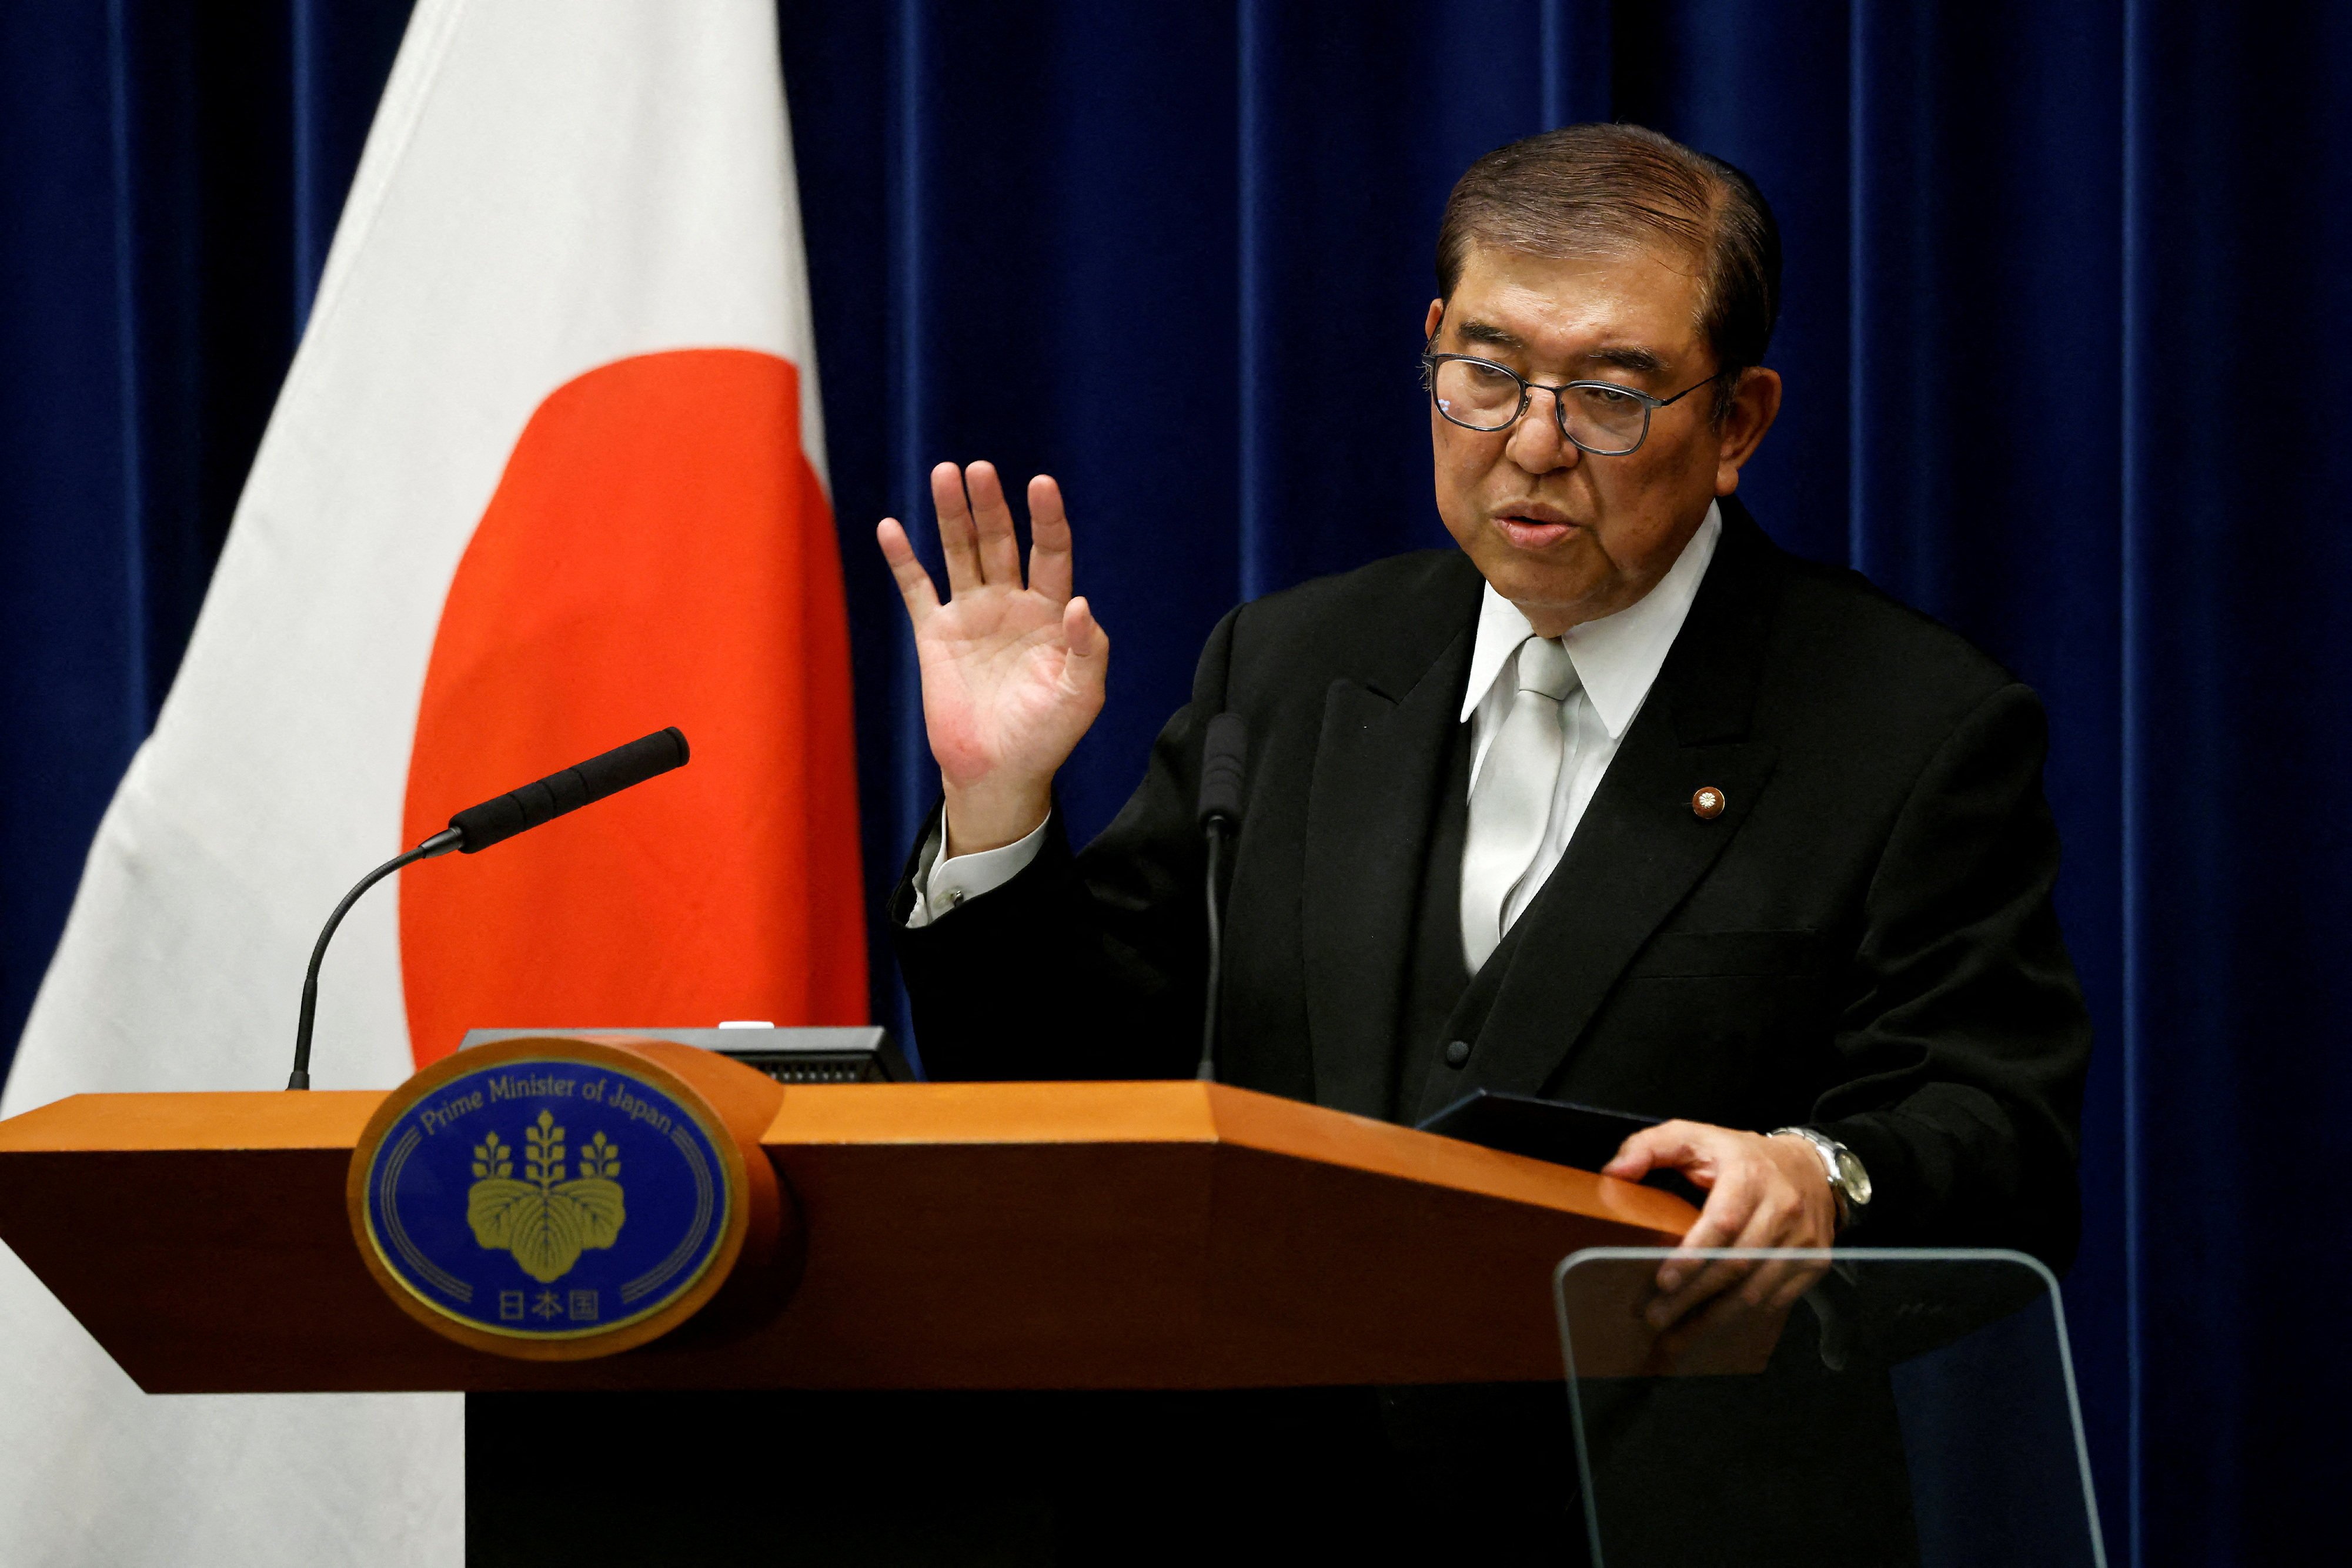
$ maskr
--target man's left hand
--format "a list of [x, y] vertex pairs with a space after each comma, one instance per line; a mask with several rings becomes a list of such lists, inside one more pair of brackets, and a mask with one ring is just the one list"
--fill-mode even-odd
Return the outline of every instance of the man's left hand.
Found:
[[1658, 1294], [1644, 1313], [1654, 1328], [1664, 1331], [1718, 1297], [1721, 1309], [1784, 1312], [1811, 1288], [1827, 1265], [1811, 1261], [1700, 1260], [1689, 1255], [1713, 1249], [1826, 1249], [1834, 1243], [1837, 1205], [1819, 1154], [1806, 1140], [1791, 1135], [1767, 1136], [1689, 1121], [1670, 1121], [1629, 1137], [1601, 1174], [1635, 1182], [1655, 1170], [1676, 1170], [1709, 1195], [1677, 1253], [1660, 1267], [1656, 1281]]

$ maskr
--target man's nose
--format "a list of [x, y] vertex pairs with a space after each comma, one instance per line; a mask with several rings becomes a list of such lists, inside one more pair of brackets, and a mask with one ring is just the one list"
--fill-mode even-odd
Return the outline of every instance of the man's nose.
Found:
[[1555, 393], [1543, 387], [1532, 388], [1528, 406], [1512, 432], [1505, 451], [1515, 464], [1534, 476], [1574, 466], [1583, 454], [1563, 436]]

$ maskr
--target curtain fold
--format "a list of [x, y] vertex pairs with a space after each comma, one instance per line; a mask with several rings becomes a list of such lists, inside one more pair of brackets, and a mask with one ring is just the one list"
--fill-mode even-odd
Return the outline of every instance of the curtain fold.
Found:
[[2344, 665], [2352, 617], [2345, 492], [2352, 475], [2329, 382], [2352, 330], [2347, 160], [2352, 153], [2352, 18], [2327, 5], [2266, 13], [2133, 2], [2124, 16], [2121, 303], [2121, 680], [2126, 1110], [2137, 1349], [2137, 1525], [2151, 1562], [2176, 1552], [2252, 1562], [2289, 1560], [2315, 1538], [2329, 1482], [2352, 1475], [2352, 1440], [2343, 1436], [2352, 1365], [2326, 1329], [2350, 1275], [2327, 1173], [2347, 1153], [2352, 1061], [2338, 1044], [2352, 983], [2340, 952], [2352, 891], [2352, 843], [2332, 797], [2352, 752]]
[[408, 8], [405, 0], [287, 0], [250, 6], [203, 6], [194, 0], [0, 7], [0, 1053], [13, 1048], [66, 914], [99, 816], [168, 690], [295, 339]]
[[[2338, 653], [2352, 619], [2331, 369], [2351, 329], [2351, 16], [2315, 2], [2252, 10], [2168, 0], [1817, 5], [1725, 0], [1250, 0], [1213, 7], [786, 4], [781, 7], [852, 618], [877, 1017], [899, 1016], [879, 903], [934, 795], [908, 639], [870, 526], [887, 513], [929, 527], [926, 470], [944, 457], [1061, 476], [1078, 532], [1078, 578], [1115, 639], [1110, 706], [1063, 779], [1063, 806], [1082, 835], [1118, 810], [1214, 619], [1234, 602], [1400, 549], [1439, 544], [1415, 367], [1438, 207], [1464, 164], [1502, 141], [1580, 117], [1640, 120], [1748, 168], [1780, 213], [1790, 271], [1775, 362], [1789, 401], [1742, 493], [1790, 549], [1855, 569], [1980, 643], [2042, 693], [2053, 729], [2048, 787], [2068, 849], [2060, 908], [2100, 1030], [2085, 1126], [2086, 1242], [2068, 1297], [2111, 1553], [2147, 1563], [2271, 1561], [2330, 1529], [2328, 1482], [2352, 1469], [2352, 1365], [2327, 1332], [2348, 1269], [2326, 1216], [2352, 1089], [2338, 1035], [2352, 842], [2335, 800], [2352, 740]], [[289, 0], [244, 9], [118, 3], [0, 16], [0, 1041], [12, 1041], [67, 906], [90, 829], [166, 687], [294, 336], [406, 7], [396, 0]]]

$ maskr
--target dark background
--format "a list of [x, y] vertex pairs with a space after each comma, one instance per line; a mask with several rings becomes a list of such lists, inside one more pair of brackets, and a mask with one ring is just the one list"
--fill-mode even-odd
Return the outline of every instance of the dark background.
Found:
[[[866, 847], [874, 907], [931, 791], [900, 614], [869, 539], [874, 517], [910, 508], [931, 461], [978, 457], [1062, 476], [1080, 529], [1079, 572], [1118, 649], [1110, 707], [1064, 777], [1076, 827], [1090, 832], [1126, 794], [1213, 619], [1235, 599], [1439, 540], [1414, 366], [1435, 216], [1451, 180], [1480, 151], [1556, 122], [1612, 115], [1649, 123], [1746, 166], [1775, 202], [1787, 239], [1789, 299], [1774, 353], [1790, 401], [1742, 493], [1790, 548], [1853, 566], [1979, 641], [2042, 691], [2054, 724], [2049, 786], [2069, 851], [2061, 908], [2100, 1029], [2085, 1145], [2086, 1246], [2069, 1282], [2076, 1354], [2114, 1561], [2153, 1563], [2281, 1562], [2341, 1532], [2336, 1508], [2352, 1476], [2340, 1179], [2352, 1071], [2344, 1040], [2352, 695], [2340, 672], [2352, 620], [2338, 351], [2351, 346], [2352, 8], [2165, 0], [1939, 4], [1561, 0], [923, 6], [785, 0], [782, 18], [858, 669]], [[0, 1050], [11, 1049], [70, 901], [93, 826], [166, 691], [306, 308], [406, 10], [397, 0], [113, 1], [0, 7]], [[877, 942], [877, 1013], [900, 1009]]]

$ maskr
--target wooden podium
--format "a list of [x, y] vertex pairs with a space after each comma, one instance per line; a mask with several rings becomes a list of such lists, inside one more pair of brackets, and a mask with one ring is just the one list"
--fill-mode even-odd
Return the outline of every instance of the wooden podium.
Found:
[[827, 1391], [809, 1411], [885, 1391], [1221, 1390], [1552, 1382], [1562, 1375], [1549, 1281], [1559, 1260], [1584, 1246], [1673, 1244], [1695, 1211], [1668, 1194], [1323, 1109], [1214, 1084], [1156, 1082], [793, 1085], [759, 1142], [796, 1206], [803, 1241], [796, 1288], [765, 1321], [708, 1327], [697, 1319], [654, 1343], [601, 1359], [556, 1364], [514, 1360], [451, 1343], [394, 1306], [362, 1264], [345, 1209], [345, 1183], [355, 1141], [383, 1096], [371, 1092], [79, 1095], [0, 1124], [0, 1235], [136, 1382], [151, 1393], [344, 1391]]
[[579, 1388], [1194, 1388], [1552, 1379], [1561, 1372], [1548, 1288], [1552, 1267], [1586, 1245], [1672, 1245], [1692, 1219], [1690, 1206], [1654, 1190], [1251, 1092], [1185, 1082], [793, 1086], [761, 1142], [799, 1207], [807, 1249], [798, 1290], [768, 1323], [714, 1343], [687, 1329], [630, 1353], [567, 1365], [520, 1363], [447, 1343], [396, 1310], [363, 1268], [344, 1212], [344, 1179], [356, 1137], [383, 1096], [371, 1092], [77, 1095], [0, 1124], [0, 1235], [141, 1386], [152, 1393]]

